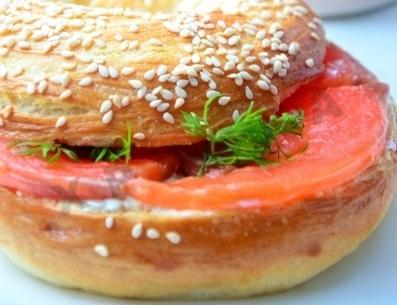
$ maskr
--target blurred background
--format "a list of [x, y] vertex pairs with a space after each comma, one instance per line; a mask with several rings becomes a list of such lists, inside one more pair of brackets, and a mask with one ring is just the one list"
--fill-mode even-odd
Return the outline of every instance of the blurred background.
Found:
[[397, 67], [397, 0], [307, 0], [316, 10], [322, 14], [325, 19], [326, 32], [329, 40], [335, 42], [347, 50], [357, 58], [368, 68], [377, 75], [379, 79], [387, 83], [391, 86], [393, 96], [397, 97], [397, 73], [395, 70]]

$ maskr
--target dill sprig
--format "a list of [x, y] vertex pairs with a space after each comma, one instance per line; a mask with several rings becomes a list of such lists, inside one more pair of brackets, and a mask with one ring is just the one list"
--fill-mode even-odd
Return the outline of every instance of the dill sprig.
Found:
[[22, 141], [24, 142], [19, 142], [14, 145], [17, 148], [20, 155], [31, 156], [37, 156], [46, 161], [52, 163], [58, 161], [61, 157], [63, 155], [67, 156], [70, 160], [77, 161], [78, 159], [76, 153], [72, 150], [63, 146], [62, 144], [48, 142], [32, 141]]
[[[25, 141], [10, 145], [16, 148], [19, 155], [36, 156], [50, 163], [58, 161], [61, 157], [63, 155], [74, 161], [80, 160], [79, 159], [75, 151], [70, 148], [58, 143], [37, 141]], [[126, 162], [130, 161], [133, 142], [132, 137], [132, 131], [131, 124], [127, 123], [127, 136], [122, 139], [122, 148], [100, 147], [96, 147], [91, 150], [90, 156], [95, 162], [106, 161], [114, 162], [124, 158]]]
[[131, 160], [131, 154], [133, 142], [132, 137], [132, 128], [130, 122], [127, 125], [127, 136], [122, 139], [122, 148], [100, 147], [96, 147], [92, 149], [90, 154], [91, 158], [95, 160], [95, 162], [107, 161], [114, 162], [124, 158], [127, 163]]
[[204, 107], [203, 115], [199, 116], [194, 113], [183, 112], [183, 126], [188, 134], [206, 139], [210, 145], [210, 151], [205, 155], [203, 163], [197, 175], [202, 175], [207, 171], [208, 167], [215, 165], [242, 165], [253, 162], [260, 165], [264, 165], [268, 162], [263, 157], [270, 152], [271, 145], [278, 135], [285, 133], [290, 133], [301, 134], [303, 127], [303, 121], [304, 115], [302, 111], [294, 113], [284, 113], [280, 116], [272, 115], [269, 121], [265, 122], [263, 118], [264, 108], [257, 110], [254, 109], [254, 102], [251, 102], [246, 112], [240, 115], [232, 125], [224, 127], [216, 131], [211, 128], [209, 121], [209, 114], [211, 105], [223, 95], [216, 95], [207, 100]]

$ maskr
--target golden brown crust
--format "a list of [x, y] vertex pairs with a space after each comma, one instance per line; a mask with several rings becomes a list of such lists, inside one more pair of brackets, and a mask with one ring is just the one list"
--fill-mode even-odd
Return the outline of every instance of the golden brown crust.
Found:
[[[367, 238], [384, 217], [396, 189], [397, 153], [386, 150], [372, 166], [353, 180], [338, 188], [287, 206], [275, 205], [264, 212], [213, 212], [209, 214], [186, 214], [178, 216], [157, 211], [147, 212], [142, 211], [116, 214], [89, 214], [74, 210], [67, 210], [68, 206], [49, 201], [20, 196], [4, 188], [0, 188], [0, 246], [11, 259], [23, 268], [41, 278], [59, 285], [119, 297], [154, 298], [235, 298], [290, 288], [314, 276], [357, 248], [361, 242]], [[138, 223], [143, 224], [144, 231], [154, 227], [160, 234], [160, 239], [153, 240], [141, 235], [137, 240], [131, 237], [131, 229]], [[174, 245], [165, 237], [168, 232], [178, 232], [182, 238], [180, 243]], [[106, 258], [98, 255], [94, 250], [95, 245], [105, 245], [109, 252]], [[105, 217], [114, 217], [114, 226], [110, 229], [105, 228]], [[396, 122], [395, 117], [391, 116], [393, 126]], [[389, 137], [396, 139], [394, 132]]]
[[[231, 102], [224, 106], [217, 106], [213, 112], [212, 120], [215, 125], [225, 124], [231, 121], [234, 110], [245, 111], [251, 98], [251, 91], [257, 107], [268, 107], [270, 112], [278, 109], [279, 103], [299, 86], [321, 72], [326, 43], [320, 20], [303, 2], [297, 0], [295, 4], [275, 6], [266, 1], [245, 10], [248, 0], [240, 0], [233, 15], [218, 11], [192, 17], [180, 14], [148, 16], [128, 10], [91, 8], [66, 4], [33, 4], [24, 8], [14, 3], [6, 9], [0, 9], [0, 18], [12, 18], [12, 27], [0, 30], [0, 81], [1, 137], [16, 140], [36, 139], [62, 142], [72, 145], [108, 146], [118, 144], [127, 131], [127, 122], [131, 122], [138, 146], [159, 146], [189, 144], [198, 140], [186, 135], [181, 125], [181, 110], [201, 113], [209, 86], [232, 98]], [[152, 94], [160, 86], [167, 90], [141, 99], [136, 95], [145, 93], [132, 87], [140, 87], [139, 83], [130, 80], [139, 80]], [[190, 74], [190, 84], [181, 91], [176, 92], [178, 86], [172, 76], [187, 80]], [[160, 82], [160, 75], [152, 79], [152, 71], [171, 75], [167, 82]], [[183, 26], [176, 22], [176, 18], [192, 24], [191, 29], [180, 30]], [[185, 62], [175, 70], [182, 58], [189, 58], [189, 63]], [[23, 11], [29, 11], [30, 18], [21, 18]], [[226, 60], [224, 52], [237, 53]], [[155, 99], [151, 107], [146, 99]], [[178, 95], [183, 98], [186, 92], [186, 98], [177, 101]], [[45, 17], [49, 24], [42, 24]], [[223, 22], [227, 23], [227, 28], [223, 28]], [[219, 4], [231, 3], [225, 0]]]

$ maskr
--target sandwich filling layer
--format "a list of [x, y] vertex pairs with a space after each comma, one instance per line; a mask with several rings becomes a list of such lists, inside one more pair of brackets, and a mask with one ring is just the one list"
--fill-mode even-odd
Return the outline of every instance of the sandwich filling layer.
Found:
[[326, 70], [312, 82], [302, 87], [282, 104], [279, 115], [300, 109], [305, 113], [302, 137], [285, 134], [277, 139], [278, 149], [285, 152], [280, 159], [280, 150], [263, 157], [271, 162], [265, 166], [250, 164], [242, 166], [214, 166], [209, 168], [205, 175], [197, 177], [194, 173], [203, 150], [201, 144], [185, 147], [146, 149], [133, 149], [131, 160], [127, 164], [123, 161], [96, 163], [83, 157], [74, 161], [63, 155], [56, 163], [49, 163], [36, 156], [23, 156], [6, 140], [0, 140], [0, 185], [37, 197], [60, 200], [99, 200], [113, 198], [121, 199], [131, 197], [148, 206], [178, 210], [259, 209], [275, 204], [287, 204], [296, 200], [315, 196], [320, 193], [344, 184], [366, 170], [386, 149], [388, 124], [386, 102], [388, 98], [388, 87], [380, 83], [367, 71], [347, 54], [333, 45], [329, 45], [325, 62]]

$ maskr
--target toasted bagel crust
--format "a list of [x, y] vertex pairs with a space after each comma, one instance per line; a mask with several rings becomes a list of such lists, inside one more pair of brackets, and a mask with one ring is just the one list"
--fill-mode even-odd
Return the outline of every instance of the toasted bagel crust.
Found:
[[[322, 71], [326, 44], [320, 19], [300, 0], [276, 5], [269, 1], [256, 2], [245, 0], [229, 2], [225, 0], [205, 14], [173, 13], [169, 15], [149, 15], [130, 10], [97, 8], [34, 1], [25, 8], [16, 2], [0, 10], [0, 19], [12, 18], [15, 31], [4, 30], [0, 37], [0, 52], [4, 52], [4, 59], [0, 63], [0, 124], [0, 137], [15, 140], [33, 139], [59, 142], [77, 146], [118, 146], [127, 133], [127, 122], [131, 123], [137, 146], [160, 146], [190, 144], [199, 140], [186, 134], [182, 126], [181, 111], [202, 112], [209, 90], [218, 91], [232, 99], [223, 101], [224, 106], [213, 107], [211, 120], [214, 127], [230, 123], [234, 112], [246, 110], [252, 99], [257, 107], [265, 107], [275, 112], [282, 100]], [[27, 11], [32, 18], [21, 18]]]
[[[338, 188], [287, 206], [275, 205], [265, 211], [213, 212], [207, 215], [196, 213], [177, 216], [158, 211], [111, 214], [89, 214], [65, 209], [65, 205], [51, 201], [18, 196], [14, 192], [0, 187], [0, 246], [10, 259], [27, 271], [47, 281], [65, 287], [76, 288], [116, 297], [201, 299], [206, 298], [235, 298], [282, 290], [302, 283], [330, 266], [357, 248], [373, 231], [385, 215], [396, 189], [397, 156], [395, 152], [385, 151], [372, 166], [353, 180]], [[142, 223], [144, 228], [155, 228], [160, 234], [160, 238], [154, 240], [142, 236], [137, 239], [131, 237], [131, 228], [138, 223]], [[175, 245], [165, 238], [166, 232], [178, 232], [182, 238], [181, 242]], [[395, 139], [395, 118], [390, 107], [391, 118], [390, 137]], [[115, 223], [111, 230], [105, 227], [105, 217], [113, 216]], [[98, 253], [109, 257], [100, 257], [93, 249], [98, 245], [106, 246], [107, 253], [102, 251]]]

